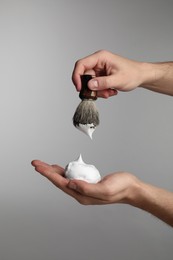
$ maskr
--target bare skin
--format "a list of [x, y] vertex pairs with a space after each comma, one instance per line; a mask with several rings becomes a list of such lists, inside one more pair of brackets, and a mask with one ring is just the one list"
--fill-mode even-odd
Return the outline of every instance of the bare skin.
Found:
[[[57, 187], [75, 199], [80, 203], [84, 205], [98, 205], [118, 203], [123, 203], [128, 204], [146, 211], [150, 213], [164, 222], [173, 227], [173, 193], [157, 187], [147, 184], [136, 178], [133, 174], [126, 172], [118, 172], [110, 174], [105, 177], [97, 184], [90, 184], [86, 182], [77, 180], [69, 180], [64, 177], [64, 168], [58, 165], [50, 165], [35, 159], [32, 163], [36, 171], [40, 173], [47, 178]], [[162, 94], [173, 95], [173, 62], [151, 63], [146, 63], [130, 60], [107, 51], [99, 51], [97, 52], [77, 61], [73, 69], [72, 79], [77, 91], [80, 91], [81, 85], [80, 75], [90, 73], [96, 76], [88, 82], [88, 87], [93, 90], [96, 90], [98, 97], [107, 98], [117, 95], [119, 91], [132, 91], [138, 87], [142, 87]]]
[[79, 92], [81, 88], [81, 83], [80, 76], [88, 71], [93, 71], [93, 73], [96, 77], [88, 82], [88, 86], [90, 89], [98, 91], [98, 96], [100, 97], [107, 98], [111, 96], [116, 95], [118, 91], [129, 91], [133, 90], [138, 87], [143, 87], [153, 91], [159, 92], [164, 94], [173, 95], [173, 62], [151, 63], [141, 62], [130, 60], [120, 56], [107, 51], [99, 51], [97, 52], [77, 61], [74, 68], [73, 72], [72, 77], [73, 82]]
[[119, 172], [110, 174], [103, 178], [99, 183], [95, 184], [90, 184], [86, 182], [78, 180], [69, 180], [64, 177], [64, 170], [61, 166], [57, 165], [50, 165], [46, 163], [42, 162], [38, 160], [33, 160], [32, 164], [35, 168], [36, 171], [40, 173], [44, 176], [50, 181], [58, 188], [78, 201], [81, 205], [104, 205], [108, 204], [121, 203], [128, 204], [146, 211], [150, 213], [163, 221], [173, 227], [173, 193], [167, 191], [153, 186], [145, 183], [141, 181], [131, 174], [126, 172]]

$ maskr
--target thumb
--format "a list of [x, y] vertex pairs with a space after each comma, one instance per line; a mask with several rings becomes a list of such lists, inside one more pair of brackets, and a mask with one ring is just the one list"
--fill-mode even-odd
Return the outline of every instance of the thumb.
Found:
[[69, 188], [74, 190], [78, 192], [83, 195], [92, 197], [96, 198], [100, 198], [101, 192], [102, 194], [100, 184], [102, 183], [92, 184], [84, 181], [78, 180], [71, 180], [70, 182], [69, 180], [68, 186]]
[[113, 88], [115, 88], [116, 83], [115, 80], [115, 75], [112, 75], [108, 76], [96, 77], [92, 79], [88, 82], [88, 87], [92, 90], [103, 90]]

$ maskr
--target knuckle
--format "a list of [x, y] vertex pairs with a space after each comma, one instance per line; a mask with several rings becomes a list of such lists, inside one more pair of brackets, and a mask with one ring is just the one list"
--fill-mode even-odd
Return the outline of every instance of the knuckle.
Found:
[[105, 196], [108, 197], [108, 198], [113, 196], [114, 194], [114, 190], [109, 187], [110, 186], [105, 186], [104, 193]]
[[111, 84], [110, 79], [110, 77], [106, 76], [108, 77], [104, 77], [104, 85], [108, 88], [110, 88]]
[[88, 199], [85, 198], [81, 198], [77, 200], [80, 204], [85, 206], [89, 205], [89, 203]]
[[107, 57], [108, 51], [104, 49], [101, 49], [97, 51], [96, 50], [95, 54], [101, 57]]
[[100, 80], [99, 85], [101, 90], [107, 90], [107, 93], [110, 88], [110, 81], [108, 76], [105, 76], [101, 78], [100, 78], [99, 82]]
[[105, 49], [101, 49], [97, 52], [104, 56], [105, 55], [107, 55], [107, 51]]
[[83, 59], [80, 59], [76, 61], [75, 64], [75, 68], [80, 67], [82, 65], [83, 61]]
[[88, 195], [88, 192], [86, 187], [82, 185], [81, 184], [79, 192], [84, 195]]
[[108, 99], [109, 98], [109, 94], [110, 93], [106, 92], [102, 94], [104, 95], [102, 96], [104, 99]]

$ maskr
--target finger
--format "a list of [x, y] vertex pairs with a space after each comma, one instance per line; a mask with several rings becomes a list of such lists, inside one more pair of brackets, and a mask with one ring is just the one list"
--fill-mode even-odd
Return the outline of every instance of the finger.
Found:
[[[79, 193], [79, 192], [72, 189], [68, 187], [69, 180], [63, 177], [63, 173], [59, 172], [58, 171], [58, 175], [54, 170], [54, 167], [49, 166], [37, 165], [35, 169], [35, 170], [41, 174], [54, 184], [57, 187], [67, 194], [72, 197], [76, 200], [81, 204], [86, 205], [98, 205], [105, 204], [105, 202], [101, 200], [93, 198], [88, 197]], [[59, 167], [56, 166], [56, 167], [59, 171]]]
[[112, 75], [108, 76], [96, 77], [92, 79], [88, 82], [88, 87], [92, 90], [103, 90], [108, 89], [115, 88], [116, 84], [115, 79], [115, 75]]
[[[101, 198], [97, 198], [92, 196], [87, 195], [87, 192], [83, 192], [83, 194], [79, 187], [77, 190], [72, 183], [73, 187], [72, 189], [71, 186], [70, 182], [71, 182], [70, 180], [67, 186], [68, 190], [66, 190], [66, 193], [70, 195], [77, 200], [80, 204], [85, 205], [101, 205], [110, 204], [111, 202]], [[81, 182], [86, 183], [83, 181], [78, 181]], [[74, 193], [71, 193], [72, 192]]]
[[44, 166], [50, 166], [50, 165], [46, 163], [39, 160], [34, 160], [30, 163], [33, 164], [31, 165], [35, 167], [40, 165], [41, 167], [41, 165]]
[[60, 167], [62, 166], [56, 165], [51, 165], [52, 169], [53, 168], [55, 172], [63, 176], [64, 176], [64, 168]]
[[35, 167], [41, 166], [46, 167], [52, 167], [56, 173], [63, 175], [64, 174], [64, 170], [61, 166], [57, 165], [51, 165], [46, 163], [39, 160], [34, 160], [30, 163]]
[[86, 75], [90, 75], [94, 77], [95, 77], [96, 74], [94, 70], [93, 69], [89, 69], [85, 71], [84, 74]]
[[79, 193], [76, 192], [72, 195], [70, 196], [74, 197], [80, 204], [85, 205], [101, 205], [110, 204], [109, 202], [104, 200], [98, 199], [91, 197], [82, 195]]
[[[58, 173], [54, 171], [55, 167], [49, 166], [37, 165], [35, 169], [38, 172], [45, 177], [50, 181], [57, 187], [69, 195], [75, 198], [75, 199], [79, 199], [79, 195], [74, 191], [70, 189], [67, 187], [69, 180], [63, 177], [64, 173], [63, 168], [60, 169], [60, 171], [58, 171]], [[59, 170], [59, 167], [56, 166], [56, 169]]]
[[105, 188], [101, 181], [100, 182], [96, 184], [86, 183], [88, 182], [77, 180], [72, 180], [68, 182], [68, 187], [80, 193], [81, 195], [104, 201], [105, 203], [106, 199], [105, 200], [106, 193]]
[[108, 98], [112, 96], [114, 96], [118, 94], [118, 91], [114, 89], [109, 89], [105, 90], [97, 91], [97, 97], [104, 98]]
[[64, 173], [64, 169], [60, 167], [58, 172], [55, 171], [54, 167], [50, 166], [42, 165], [37, 165], [35, 168], [36, 171], [40, 173], [45, 177], [49, 179], [51, 181], [59, 186], [60, 184], [60, 186], [68, 183], [67, 179], [66, 179], [63, 177]]
[[74, 84], [76, 87], [77, 91], [80, 91], [81, 89], [81, 75], [86, 74], [84, 73], [88, 70], [93, 70], [96, 65], [98, 61], [98, 58], [96, 53], [95, 53], [77, 61], [74, 67], [74, 69], [72, 75], [72, 80]]

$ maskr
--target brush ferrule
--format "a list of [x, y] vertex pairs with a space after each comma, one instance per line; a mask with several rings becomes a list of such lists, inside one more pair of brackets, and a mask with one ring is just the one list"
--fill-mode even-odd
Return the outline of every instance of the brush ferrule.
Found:
[[94, 77], [92, 75], [84, 74], [85, 75], [81, 75], [81, 78], [82, 86], [81, 90], [79, 94], [80, 99], [85, 100], [83, 99], [88, 100], [96, 100], [97, 98], [97, 91], [90, 90], [88, 87], [88, 81]]

